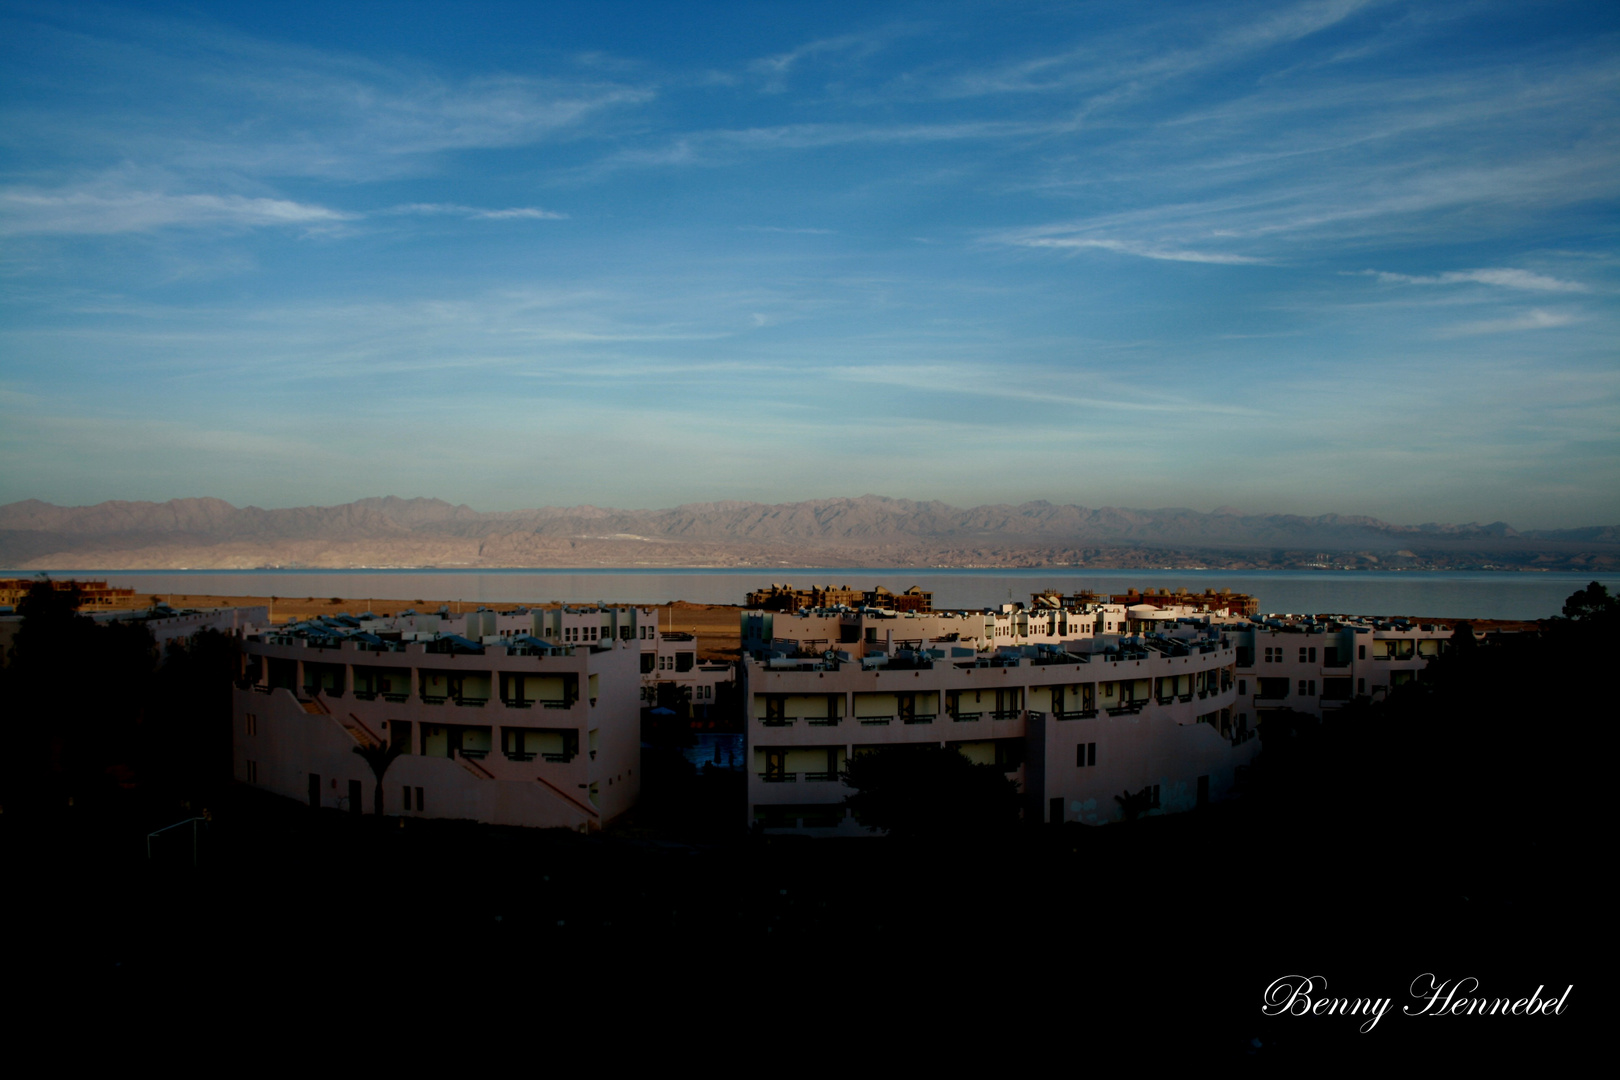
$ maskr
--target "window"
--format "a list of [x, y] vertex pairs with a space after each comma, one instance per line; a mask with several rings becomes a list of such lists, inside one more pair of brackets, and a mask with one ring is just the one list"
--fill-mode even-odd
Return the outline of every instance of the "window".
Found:
[[1090, 767], [1096, 765], [1096, 742], [1077, 744], [1077, 767]]
[[1364, 644], [1358, 646], [1358, 659], [1362, 660], [1366, 660], [1366, 647]]
[[1357, 694], [1366, 694], [1366, 682], [1365, 678], [1358, 678], [1357, 683]]
[[412, 806], [412, 787], [406, 784], [403, 788], [403, 808], [407, 811], [411, 810]]
[[422, 787], [415, 787], [416, 810], [419, 812], [425, 810], [424, 791]]
[[256, 735], [256, 714], [251, 713], [247, 713], [245, 718], [246, 720], [246, 734], [250, 736]]
[[1237, 683], [1237, 692], [1240, 696], [1248, 694], [1247, 693], [1246, 679], [1239, 679]]
[[257, 784], [257, 762], [250, 760], [246, 762], [247, 782], [251, 784]]
[[1257, 686], [1256, 695], [1257, 699], [1285, 699], [1289, 693], [1289, 680], [1285, 678], [1262, 678], [1257, 680]]
[[1316, 687], [1315, 680], [1298, 680], [1297, 687], [1297, 694], [1302, 697], [1311, 696], [1315, 696], [1315, 691]]
[[1317, 651], [1315, 647], [1299, 647], [1298, 652], [1298, 661], [1301, 663], [1312, 663], [1316, 662], [1317, 656]]

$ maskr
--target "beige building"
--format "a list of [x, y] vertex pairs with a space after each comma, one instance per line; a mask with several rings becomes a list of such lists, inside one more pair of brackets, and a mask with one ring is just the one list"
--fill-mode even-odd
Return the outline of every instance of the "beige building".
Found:
[[996, 764], [1019, 783], [1027, 799], [1026, 817], [1097, 824], [1120, 819], [1125, 811], [1116, 796], [1143, 795], [1149, 814], [1191, 809], [1231, 794], [1258, 748], [1251, 729], [1235, 715], [1237, 646], [1219, 627], [1153, 606], [1138, 613], [1112, 603], [1030, 611], [1011, 604], [997, 610], [903, 615], [879, 612], [743, 613], [743, 639], [754, 658], [744, 663], [749, 819], [768, 829], [789, 829], [824, 835], [865, 833], [840, 804], [849, 791], [839, 778], [850, 756], [887, 746], [928, 743], [956, 748], [974, 761]]

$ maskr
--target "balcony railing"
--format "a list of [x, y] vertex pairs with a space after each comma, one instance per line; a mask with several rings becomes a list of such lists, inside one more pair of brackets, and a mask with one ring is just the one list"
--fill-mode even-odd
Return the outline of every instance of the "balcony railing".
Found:
[[766, 717], [761, 719], [762, 726], [769, 727], [782, 727], [791, 726], [797, 718], [785, 717]]
[[462, 757], [474, 760], [484, 760], [488, 755], [489, 751], [482, 749], [462, 748], [459, 753]]
[[1178, 701], [1181, 703], [1190, 703], [1193, 699], [1193, 693], [1178, 694]]
[[809, 772], [805, 773], [805, 782], [831, 782], [839, 779], [839, 774], [836, 772], [827, 771], [825, 772]]
[[508, 760], [519, 762], [531, 762], [537, 757], [536, 753], [516, 751], [505, 751], [505, 755]]
[[916, 714], [904, 718], [904, 723], [908, 725], [923, 724], [932, 724], [936, 718], [936, 714]]
[[545, 762], [554, 763], [567, 763], [571, 761], [575, 755], [567, 753], [543, 753], [541, 756]]
[[808, 717], [806, 720], [808, 726], [819, 726], [828, 727], [837, 726], [840, 720], [839, 716], [828, 716], [826, 717]]
[[486, 705], [489, 699], [486, 697], [457, 697], [456, 702], [459, 706], [470, 707], [482, 707]]
[[862, 717], [858, 718], [861, 725], [866, 726], [887, 726], [892, 722], [893, 716], [883, 716], [881, 717]]
[[1056, 718], [1061, 721], [1088, 719], [1096, 718], [1098, 714], [1098, 710], [1094, 708], [1081, 710], [1060, 712], [1055, 714]]
[[381, 695], [385, 701], [391, 703], [404, 703], [408, 701], [410, 695], [407, 693], [385, 693]]
[[370, 701], [374, 700], [378, 695], [376, 691], [355, 690], [353, 694], [356, 700]]
[[980, 720], [982, 716], [982, 712], [958, 712], [951, 714], [952, 722], [976, 722]]
[[445, 704], [448, 699], [448, 695], [435, 695], [421, 694], [421, 700], [424, 704], [437, 705]]
[[503, 698], [502, 703], [506, 708], [523, 709], [532, 708], [535, 702], [529, 699], [511, 699]]
[[541, 700], [537, 702], [545, 709], [570, 709], [577, 699], [567, 699], [565, 700]]
[[759, 778], [767, 783], [791, 783], [797, 781], [797, 774], [784, 772], [766, 772], [758, 774]]
[[994, 720], [1005, 720], [1018, 719], [1022, 714], [1022, 710], [1013, 709], [1011, 710], [993, 710], [990, 717]]
[[1140, 713], [1146, 704], [1145, 700], [1124, 702], [1119, 705], [1105, 708], [1109, 716], [1119, 716]]
[[1159, 705], [1170, 705], [1174, 703], [1176, 699], [1176, 695], [1172, 693], [1170, 694], [1160, 694], [1155, 697]]

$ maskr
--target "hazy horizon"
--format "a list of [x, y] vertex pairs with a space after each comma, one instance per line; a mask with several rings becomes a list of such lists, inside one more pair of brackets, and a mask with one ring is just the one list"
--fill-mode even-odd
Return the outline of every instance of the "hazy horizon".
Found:
[[1367, 516], [1398, 524], [1504, 522], [1524, 531], [1620, 523], [1620, 258], [1620, 8], [1580, 3], [1431, 5], [1379, 0], [1313, 0], [1222, 5], [757, 5], [423, 4], [388, 15], [334, 4], [3, 4], [0, 20], [0, 503], [221, 498], [239, 507], [333, 506], [391, 491], [497, 511], [543, 507], [664, 508], [711, 501], [796, 502], [874, 490], [959, 507], [1020, 503]]
[[[105, 503], [141, 503], [155, 505], [177, 501], [218, 499], [240, 510], [255, 509], [266, 510], [333, 509], [361, 502], [395, 499], [407, 502], [417, 500], [434, 501], [484, 514], [545, 511], [603, 510], [609, 512], [655, 513], [692, 506], [711, 505], [730, 501], [762, 506], [791, 506], [806, 502], [853, 502], [870, 498], [902, 503], [941, 503], [955, 510], [970, 510], [996, 506], [1016, 506], [1046, 503], [1057, 506], [1075, 506], [1085, 509], [1114, 509], [1132, 512], [1155, 513], [1181, 511], [1212, 515], [1227, 514], [1243, 517], [1292, 516], [1309, 517], [1354, 516], [1331, 510], [1293, 515], [1280, 511], [1225, 505], [1205, 509], [1182, 506], [1090, 506], [1039, 499], [967, 505], [951, 503], [947, 500], [925, 500], [867, 492], [857, 496], [833, 495], [820, 498], [769, 503], [755, 500], [704, 500], [655, 506], [612, 506], [596, 503], [562, 504], [489, 508], [431, 495], [414, 496], [370, 495], [340, 503], [289, 503], [278, 505], [239, 502], [210, 495], [180, 496], [170, 500], [143, 500], [109, 499], [95, 503], [67, 504], [49, 503], [61, 509], [87, 509]], [[1388, 524], [1408, 528], [1426, 525], [1507, 525], [1519, 531], [1559, 528], [1566, 526], [1543, 526], [1494, 518], [1471, 521], [1394, 521], [1378, 518]], [[1614, 522], [1588, 521], [1574, 528], [1608, 526]], [[9, 506], [27, 499], [0, 504]], [[1358, 515], [1375, 518], [1379, 515]]]

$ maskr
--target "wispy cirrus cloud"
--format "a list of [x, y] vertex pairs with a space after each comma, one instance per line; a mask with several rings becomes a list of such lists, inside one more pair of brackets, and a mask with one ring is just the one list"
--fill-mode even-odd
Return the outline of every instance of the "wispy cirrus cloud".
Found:
[[286, 199], [235, 194], [175, 192], [121, 186], [115, 179], [59, 191], [18, 188], [0, 189], [0, 234], [67, 234], [104, 235], [151, 232], [166, 229], [226, 229], [297, 228], [307, 230], [355, 229], [364, 219], [403, 216], [450, 216], [474, 221], [567, 220], [568, 214], [535, 207], [484, 208], [446, 203], [409, 203], [372, 210], [349, 210]]
[[13, 188], [0, 191], [0, 234], [52, 233], [107, 234], [151, 231], [162, 228], [199, 228], [330, 227], [354, 220], [361, 215], [286, 199], [213, 194], [174, 194], [152, 191], [101, 192], [88, 190], [55, 192]]
[[1227, 265], [1257, 264], [1267, 261], [1260, 258], [1216, 251], [1203, 251], [1128, 240], [1076, 237], [1027, 236], [1007, 238], [1004, 242], [1020, 247], [1076, 250], [1095, 249], [1156, 260]]
[[1531, 291], [1554, 292], [1590, 292], [1586, 285], [1516, 268], [1485, 268], [1461, 271], [1449, 271], [1434, 275], [1413, 275], [1365, 269], [1361, 274], [1374, 277], [1381, 282], [1395, 284], [1430, 285], [1481, 284]]
[[1535, 308], [1509, 317], [1463, 323], [1444, 328], [1438, 336], [1447, 337], [1485, 335], [1557, 328], [1567, 326], [1579, 321], [1579, 315], [1575, 312]]
[[939, 96], [949, 98], [1079, 91], [1105, 94], [1105, 101], [1131, 100], [1165, 82], [1213, 67], [1234, 64], [1254, 53], [1303, 40], [1339, 24], [1369, 8], [1383, 4], [1388, 0], [1310, 0], [1250, 19], [1207, 28], [1200, 42], [1194, 47], [1164, 47], [1163, 42], [1184, 35], [1186, 16], [1176, 14], [1177, 27], [1151, 23], [1101, 37], [1079, 46], [935, 81], [932, 85]]
[[382, 216], [454, 216], [477, 220], [508, 220], [517, 219], [540, 220], [568, 220], [569, 214], [533, 207], [516, 207], [497, 209], [485, 209], [457, 204], [439, 203], [413, 203], [389, 207], [372, 213]]
[[[303, 177], [361, 181], [421, 173], [435, 157], [462, 151], [519, 147], [578, 135], [589, 121], [653, 99], [653, 87], [593, 77], [533, 76], [489, 71], [460, 77], [405, 62], [385, 63], [348, 53], [285, 45], [216, 28], [125, 15], [104, 20], [93, 34], [63, 30], [43, 21], [29, 28], [36, 47], [54, 58], [142, 88], [139, 105], [113, 102], [91, 114], [62, 108], [52, 95], [20, 94], [0, 110], [0, 127], [14, 144], [40, 140], [73, 147], [77, 156], [161, 164], [176, 172], [196, 175], [227, 174], [265, 178]], [[29, 78], [27, 63], [17, 65], [16, 80]]]

